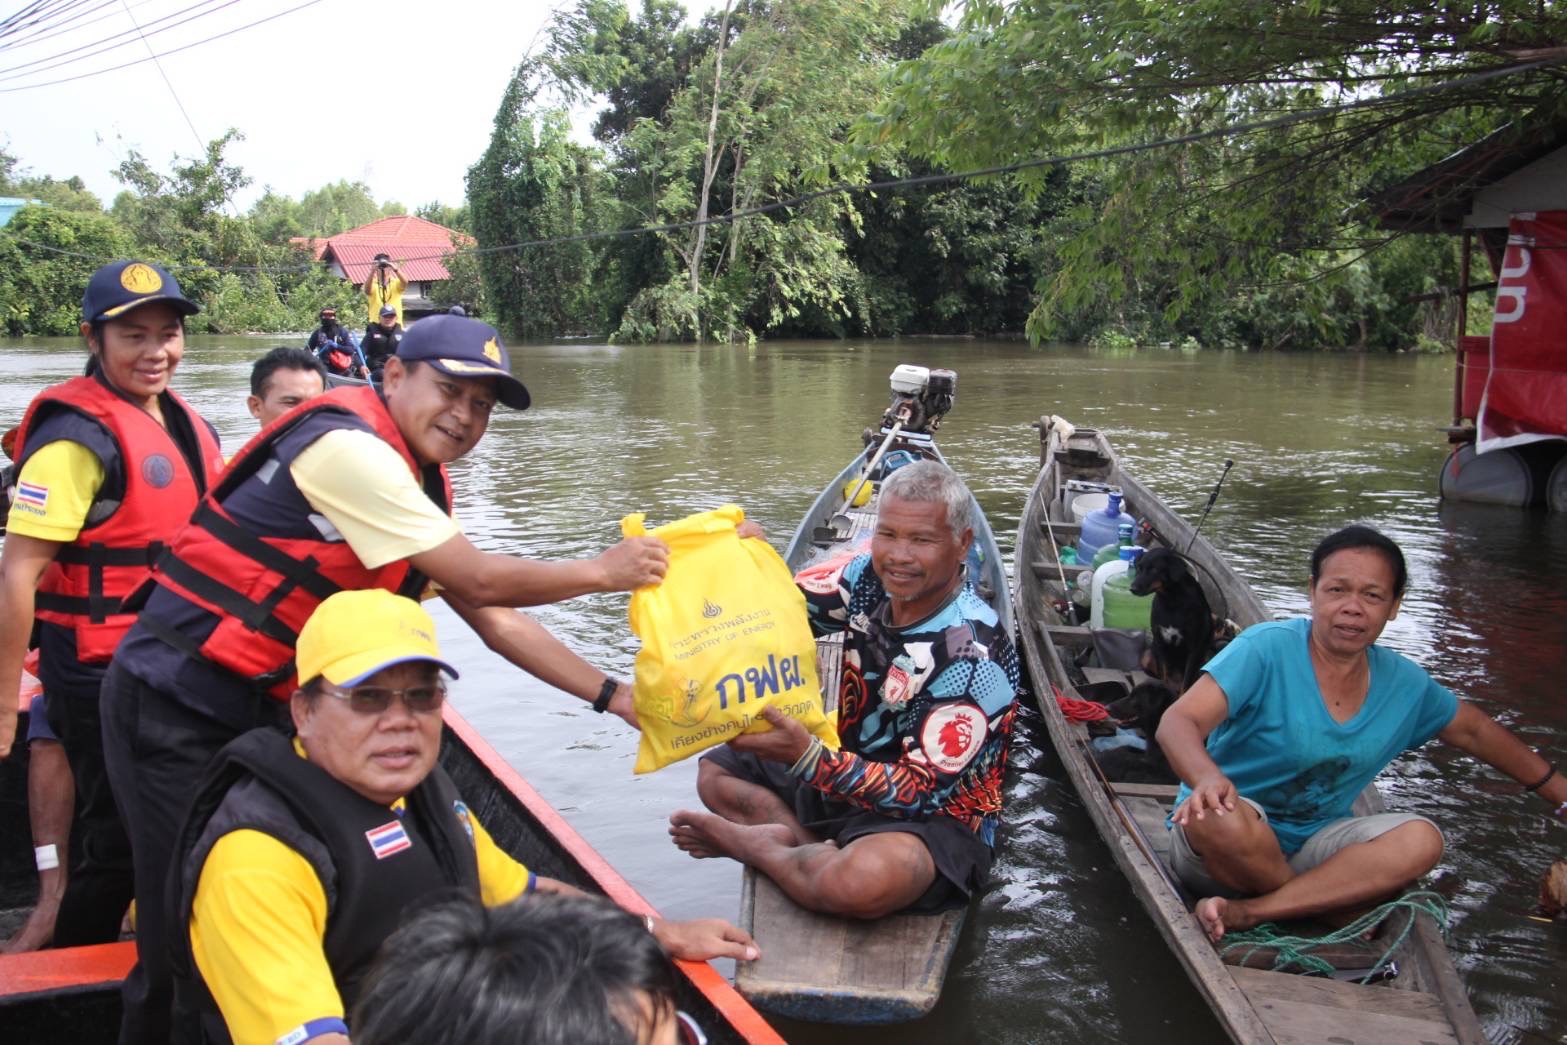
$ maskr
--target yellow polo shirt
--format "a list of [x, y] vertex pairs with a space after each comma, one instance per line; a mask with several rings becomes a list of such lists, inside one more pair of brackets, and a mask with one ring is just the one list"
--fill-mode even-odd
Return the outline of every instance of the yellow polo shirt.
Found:
[[80, 443], [63, 439], [48, 443], [30, 455], [17, 477], [17, 492], [7, 516], [7, 531], [40, 539], [65, 543], [74, 541], [85, 524], [87, 514], [106, 477], [104, 468], [95, 454]]
[[365, 566], [372, 569], [433, 549], [461, 531], [456, 521], [433, 504], [396, 449], [374, 434], [360, 429], [334, 429], [319, 437], [294, 458], [289, 474], [309, 503], [335, 528]]
[[[328, 909], [325, 889], [306, 858], [269, 834], [247, 829], [225, 834], [211, 849], [199, 877], [189, 932], [196, 964], [225, 1021], [235, 1045], [269, 1045], [314, 1021], [347, 1016], [323, 950]], [[496, 907], [519, 897], [536, 886], [532, 872], [498, 848], [476, 817], [468, 812], [477, 857], [482, 903]], [[295, 740], [295, 749], [303, 758], [303, 750]], [[402, 800], [391, 807], [400, 813]]]
[[384, 291], [379, 276], [373, 272], [368, 281], [366, 290], [368, 301], [368, 320], [370, 324], [378, 323], [380, 308], [388, 304], [396, 310], [396, 320], [399, 325], [403, 324], [403, 307], [402, 300], [408, 281], [399, 274], [391, 273], [389, 269]]

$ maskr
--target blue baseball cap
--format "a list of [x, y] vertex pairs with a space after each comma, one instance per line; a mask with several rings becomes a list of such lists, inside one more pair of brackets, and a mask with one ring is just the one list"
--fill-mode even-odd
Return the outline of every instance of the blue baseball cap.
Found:
[[497, 383], [499, 401], [514, 409], [526, 410], [532, 401], [527, 388], [511, 372], [509, 356], [495, 329], [480, 321], [463, 316], [442, 314], [425, 317], [412, 324], [404, 335], [395, 354], [405, 362], [421, 361], [450, 376], [461, 378], [495, 378]]
[[166, 301], [184, 316], [196, 314], [201, 308], [184, 296], [178, 283], [168, 271], [153, 263], [134, 260], [122, 260], [100, 267], [90, 279], [83, 298], [83, 317], [86, 322], [97, 322], [118, 317], [135, 308], [151, 302]]

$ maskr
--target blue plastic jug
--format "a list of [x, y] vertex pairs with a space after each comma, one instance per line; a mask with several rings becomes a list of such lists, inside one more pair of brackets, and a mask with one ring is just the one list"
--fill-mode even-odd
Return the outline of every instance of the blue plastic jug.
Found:
[[1119, 527], [1123, 522], [1135, 526], [1135, 519], [1129, 514], [1121, 510], [1122, 492], [1113, 489], [1109, 494], [1109, 499], [1105, 509], [1088, 513], [1083, 520], [1077, 550], [1079, 562], [1092, 562], [1094, 555], [1107, 544], [1115, 544]]

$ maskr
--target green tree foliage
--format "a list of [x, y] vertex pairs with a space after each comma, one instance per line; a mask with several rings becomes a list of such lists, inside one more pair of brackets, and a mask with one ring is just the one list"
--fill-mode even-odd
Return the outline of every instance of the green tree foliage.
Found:
[[56, 208], [87, 213], [103, 213], [102, 202], [88, 190], [79, 175], [59, 181], [51, 176], [34, 176], [21, 167], [19, 160], [4, 149], [0, 149], [0, 195], [34, 199]]
[[[468, 198], [474, 233], [484, 248], [581, 235], [586, 230], [594, 204], [596, 169], [591, 152], [570, 140], [570, 124], [563, 109], [534, 109], [534, 67], [526, 65], [513, 77], [498, 109], [490, 146], [467, 175]], [[591, 325], [590, 279], [594, 253], [587, 242], [578, 241], [481, 254], [478, 261], [489, 301], [500, 324], [527, 337], [581, 331]]]
[[[1092, 165], [1101, 179], [1054, 239], [1057, 267], [1044, 277], [1030, 330], [1041, 337], [1119, 312], [1148, 329], [1167, 331], [1189, 316], [1222, 313], [1225, 300], [1239, 307], [1238, 326], [1286, 303], [1301, 321], [1265, 340], [1298, 343], [1338, 337], [1330, 311], [1347, 306], [1392, 314], [1370, 287], [1400, 263], [1355, 258], [1389, 241], [1355, 220], [1354, 204], [1370, 192], [1532, 109], [1561, 107], [1564, 96], [1560, 67], [1543, 67], [1481, 82], [1461, 82], [1473, 74], [1519, 64], [1567, 41], [1567, 11], [1531, 0], [1502, 0], [1458, 6], [1436, 0], [1283, 4], [1267, 0], [1111, 0], [1082, 4], [972, 0], [963, 5], [956, 31], [894, 77], [890, 97], [861, 128], [863, 143], [899, 144], [934, 162], [959, 167], [999, 165], [1048, 155], [1145, 144], [1295, 115], [1300, 121], [1168, 146]], [[1043, 170], [1018, 176], [1030, 191], [1044, 191]]]
[[0, 324], [7, 335], [73, 335], [80, 329], [82, 295], [99, 257], [125, 256], [130, 251], [131, 239], [124, 229], [106, 215], [50, 206], [25, 206], [14, 215], [0, 238]]
[[340, 180], [305, 193], [298, 201], [268, 190], [252, 207], [249, 215], [263, 241], [272, 244], [286, 243], [290, 237], [329, 237], [369, 223], [383, 217], [407, 213], [402, 205], [394, 202], [378, 204], [365, 183]]

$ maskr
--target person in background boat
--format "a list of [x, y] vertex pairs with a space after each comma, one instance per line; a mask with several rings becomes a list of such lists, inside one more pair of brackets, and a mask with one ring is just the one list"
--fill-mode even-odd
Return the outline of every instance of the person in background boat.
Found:
[[471, 901], [453, 901], [420, 913], [390, 937], [363, 984], [352, 1018], [355, 1045], [581, 1045], [679, 1045], [703, 1040], [693, 1019], [676, 1009], [677, 973], [641, 920], [599, 897], [540, 895], [527, 901], [488, 908]]
[[68, 880], [53, 930], [56, 947], [116, 940], [132, 893], [131, 852], [105, 769], [99, 687], [117, 643], [134, 619], [122, 603], [145, 579], [174, 521], [187, 517], [223, 465], [217, 434], [169, 385], [184, 352], [184, 319], [198, 310], [167, 271], [151, 263], [126, 260], [103, 266], [90, 277], [84, 296], [81, 330], [90, 354], [85, 375], [46, 389], [33, 400], [22, 422], [16, 448], [17, 484], [0, 561], [0, 757], [10, 753], [23, 661], [36, 625], [49, 726], [62, 742], [74, 781], [76, 834]]
[[[46, 947], [52, 939], [55, 921], [66, 886], [70, 829], [75, 797], [74, 781], [64, 749], [48, 722], [45, 695], [39, 690], [28, 698], [28, 815], [39, 882], [36, 900], [26, 922], [0, 946], [0, 954], [22, 953]], [[12, 427], [0, 439], [0, 447], [8, 461], [0, 473], [0, 507], [8, 513], [14, 493], [16, 465], [10, 460], [15, 450], [18, 428]], [[38, 651], [35, 646], [27, 655], [25, 669], [36, 676]], [[0, 516], [0, 537], [5, 533], [5, 519]]]
[[283, 724], [295, 684], [294, 647], [299, 629], [321, 600], [340, 589], [380, 588], [420, 596], [432, 582], [489, 647], [538, 678], [635, 724], [630, 688], [579, 658], [533, 619], [508, 607], [540, 605], [601, 591], [625, 591], [663, 579], [669, 549], [655, 538], [629, 538], [590, 560], [540, 561], [481, 551], [465, 536], [453, 516], [447, 466], [477, 446], [497, 402], [521, 410], [531, 402], [493, 328], [472, 319], [434, 315], [416, 324], [386, 367], [383, 389], [361, 386], [335, 389], [297, 408], [291, 419], [266, 429], [242, 449], [188, 524], [176, 532], [104, 682], [105, 743], [116, 795], [132, 838], [141, 920], [137, 966], [126, 980], [122, 1041], [166, 1042], [169, 1003], [162, 887], [173, 851], [175, 819], [188, 800], [190, 784], [222, 745], [258, 725]]
[[311, 334], [306, 347], [331, 373], [341, 376], [365, 376], [359, 346], [352, 332], [338, 322], [336, 309], [330, 306], [320, 310], [320, 326]]
[[[212, 1042], [341, 1042], [362, 981], [381, 946], [406, 918], [453, 892], [488, 906], [531, 902], [533, 893], [582, 894], [565, 883], [536, 874], [500, 850], [438, 762], [446, 682], [459, 674], [440, 655], [434, 622], [417, 601], [379, 589], [340, 592], [321, 602], [299, 633], [296, 659], [301, 683], [287, 704], [296, 736], [265, 727], [244, 734], [219, 752], [197, 789], [179, 836], [179, 903], [171, 912], [170, 938], [189, 944], [177, 961], [175, 1039]], [[752, 960], [758, 953], [748, 934], [718, 919], [678, 922], [628, 917], [639, 933], [650, 934], [674, 957], [700, 961], [719, 956]], [[594, 948], [588, 941], [561, 940], [550, 955]], [[402, 1026], [396, 1041], [431, 1040]], [[447, 996], [436, 1006], [455, 1019], [454, 998]], [[554, 1010], [560, 1000], [549, 996], [541, 1008]], [[424, 981], [425, 999], [441, 997]], [[476, 975], [470, 954], [459, 963]], [[547, 956], [517, 955], [518, 963]]]
[[374, 262], [362, 288], [367, 298], [368, 324], [375, 325], [384, 307], [392, 307], [397, 325], [401, 326], [403, 321], [402, 298], [408, 284], [396, 263], [385, 253], [375, 255]]
[[379, 379], [388, 359], [395, 355], [404, 335], [404, 331], [391, 306], [385, 306], [380, 311], [379, 319], [368, 326], [360, 343], [366, 364], [374, 378]]
[[994, 612], [968, 585], [963, 564], [973, 540], [971, 496], [959, 477], [939, 462], [921, 462], [898, 469], [883, 485], [871, 550], [844, 563], [837, 574], [802, 586], [816, 634], [845, 633], [838, 715], [842, 751], [830, 752], [794, 719], [766, 710], [771, 732], [743, 735], [702, 757], [697, 790], [711, 814], [681, 811], [672, 816], [670, 833], [679, 847], [696, 857], [728, 856], [758, 868], [804, 908], [852, 917], [875, 918], [900, 910], [933, 911], [964, 903], [987, 879], [1001, 809], [1002, 785], [1020, 676], [1016, 651]]
[[[69, 841], [76, 788], [65, 749], [48, 724], [45, 694], [39, 691], [29, 699], [27, 805], [38, 880], [37, 897], [25, 923], [0, 946], [0, 954], [16, 954], [40, 949], [50, 944], [68, 879]], [[36, 658], [36, 649], [29, 654], [29, 660]], [[36, 672], [36, 661], [29, 666]]]
[[325, 393], [326, 370], [319, 359], [308, 351], [290, 347], [275, 347], [253, 364], [250, 380], [251, 393], [247, 398], [247, 406], [252, 416], [264, 427], [299, 404]]
[[1460, 700], [1410, 660], [1375, 643], [1387, 623], [1396, 617], [1408, 581], [1405, 560], [1397, 544], [1369, 527], [1351, 525], [1323, 539], [1311, 556], [1309, 586], [1310, 618], [1253, 625], [1206, 665], [1202, 677], [1165, 713], [1157, 739], [1184, 783], [1171, 818], [1173, 868], [1200, 900], [1195, 913], [1212, 939], [1271, 920], [1325, 915], [1349, 918], [1400, 893], [1437, 864], [1445, 844], [1437, 825], [1424, 817], [1399, 812], [1352, 818], [1353, 800], [1393, 758], [1436, 737], [1497, 768], [1556, 806], [1557, 816], [1567, 816], [1567, 782], [1550, 763], [1473, 705]]

